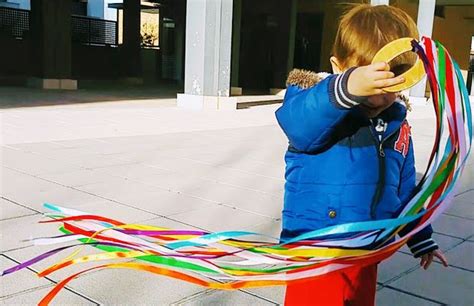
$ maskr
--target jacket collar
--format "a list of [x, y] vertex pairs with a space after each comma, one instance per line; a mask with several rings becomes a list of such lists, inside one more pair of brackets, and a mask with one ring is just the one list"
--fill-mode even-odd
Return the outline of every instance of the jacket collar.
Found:
[[[317, 73], [312, 71], [300, 69], [293, 69], [289, 74], [286, 82], [287, 88], [286, 96], [291, 96], [304, 90], [312, 87], [320, 82], [330, 75], [330, 74], [323, 72]], [[380, 118], [389, 124], [388, 125], [385, 135], [389, 135], [400, 127], [406, 118], [407, 112], [407, 108], [401, 103], [405, 103], [401, 99], [397, 99], [397, 101], [375, 118]], [[369, 120], [358, 107], [354, 107], [353, 111], [355, 116], [367, 121]]]

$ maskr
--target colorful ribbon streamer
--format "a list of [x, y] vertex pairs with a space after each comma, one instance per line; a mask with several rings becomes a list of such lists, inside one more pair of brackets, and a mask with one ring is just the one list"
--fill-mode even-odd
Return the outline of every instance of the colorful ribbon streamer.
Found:
[[[60, 229], [63, 235], [35, 239], [36, 244], [49, 245], [80, 240], [80, 242], [54, 249], [4, 271], [2, 275], [10, 274], [65, 251], [75, 249], [74, 253], [37, 274], [42, 277], [69, 266], [87, 262], [98, 262], [97, 266], [73, 274], [56, 285], [41, 301], [39, 305], [47, 305], [63, 287], [81, 274], [100, 269], [133, 269], [170, 277], [213, 289], [229, 290], [252, 287], [273, 286], [306, 281], [354, 265], [365, 265], [382, 261], [394, 253], [414, 234], [437, 218], [451, 203], [456, 185], [470, 152], [472, 143], [472, 116], [468, 93], [458, 66], [440, 43], [424, 37], [420, 43], [413, 41], [413, 47], [424, 64], [431, 90], [436, 119], [436, 136], [428, 166], [415, 194], [397, 218], [373, 221], [342, 224], [310, 232], [282, 243], [275, 237], [273, 243], [241, 239], [246, 236], [265, 236], [250, 232], [238, 231], [211, 233], [195, 230], [174, 230], [146, 225], [128, 224], [119, 221], [49, 204], [44, 205], [54, 212], [53, 219], [42, 223], [62, 223]], [[397, 233], [408, 223], [416, 220], [420, 220], [415, 228], [403, 237], [398, 237]], [[104, 252], [85, 256], [78, 256], [83, 246], [92, 246]], [[105, 260], [117, 260], [126, 258], [134, 261], [99, 264]]]

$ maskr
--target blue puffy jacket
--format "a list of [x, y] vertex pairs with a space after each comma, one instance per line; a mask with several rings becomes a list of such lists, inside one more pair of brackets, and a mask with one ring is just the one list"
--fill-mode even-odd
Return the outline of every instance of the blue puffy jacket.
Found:
[[[283, 104], [276, 112], [277, 121], [290, 141], [285, 157], [286, 163], [284, 205], [282, 216], [283, 229], [281, 235], [282, 240], [310, 231], [337, 224], [396, 217], [410, 197], [416, 186], [416, 176], [413, 147], [410, 135], [410, 128], [406, 120], [406, 107], [397, 102], [383, 112], [376, 118], [369, 119], [357, 105], [365, 98], [351, 95], [347, 90], [347, 81], [353, 68], [340, 75], [330, 75], [319, 82], [317, 75], [304, 71], [295, 71], [290, 74], [287, 91]], [[432, 230], [429, 225], [411, 238], [407, 243], [416, 258], [439, 247], [431, 238]], [[411, 224], [405, 231], [416, 224]]]

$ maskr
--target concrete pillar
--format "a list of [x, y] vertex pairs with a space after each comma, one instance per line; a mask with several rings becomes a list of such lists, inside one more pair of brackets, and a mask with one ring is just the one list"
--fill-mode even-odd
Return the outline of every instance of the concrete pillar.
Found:
[[32, 55], [33, 77], [28, 82], [30, 86], [48, 89], [77, 89], [77, 80], [72, 80], [71, 63], [71, 1], [55, 0], [31, 0], [31, 7]]
[[121, 58], [123, 69], [123, 75], [126, 80], [132, 83], [143, 83], [142, 73], [141, 54], [140, 15], [141, 11], [140, 4], [140, 0], [124, 0], [123, 5], [123, 44], [121, 52]]
[[[434, 19], [436, 0], [419, 0], [417, 23], [418, 28], [420, 37], [425, 36], [431, 37], [432, 35]], [[412, 102], [424, 103], [425, 101], [426, 79], [424, 79], [415, 86], [410, 90], [410, 97], [413, 97]], [[420, 99], [415, 99], [419, 97]], [[417, 102], [416, 100], [421, 100]]]
[[186, 40], [185, 63], [185, 94], [178, 94], [178, 107], [197, 109], [207, 108], [212, 109], [236, 109], [236, 99], [230, 97], [230, 79], [232, 36], [232, 22], [233, 0], [197, 0], [187, 1], [186, 14]]
[[371, 0], [371, 5], [389, 5], [389, 0]]

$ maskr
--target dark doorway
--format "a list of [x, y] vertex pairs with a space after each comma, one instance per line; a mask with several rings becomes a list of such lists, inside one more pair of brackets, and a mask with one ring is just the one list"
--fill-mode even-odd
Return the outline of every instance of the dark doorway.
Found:
[[278, 24], [275, 16], [265, 12], [260, 12], [253, 10], [245, 10], [246, 15], [242, 15], [241, 34], [240, 59], [241, 66], [239, 79], [241, 87], [245, 88], [248, 92], [249, 90], [257, 92], [267, 92], [269, 88], [273, 87], [273, 72], [275, 68], [275, 57], [276, 43], [278, 39]]
[[242, 3], [240, 37], [239, 72], [239, 86], [243, 88], [244, 94], [267, 94], [270, 88], [280, 88], [284, 87], [288, 71], [289, 44], [291, 23], [292, 1], [286, 0], [244, 0]]
[[320, 63], [322, 39], [323, 23], [323, 14], [319, 13], [298, 13], [295, 42], [294, 67], [320, 72]]

